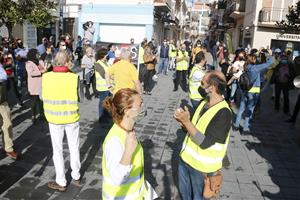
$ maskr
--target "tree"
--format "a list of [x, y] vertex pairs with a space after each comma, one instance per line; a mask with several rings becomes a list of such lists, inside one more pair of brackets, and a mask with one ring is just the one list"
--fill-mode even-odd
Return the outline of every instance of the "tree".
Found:
[[284, 30], [284, 32], [289, 33], [299, 34], [300, 32], [300, 2], [299, 0], [296, 4], [296, 5], [289, 7], [288, 12], [287, 16], [286, 14], [286, 19], [288, 20], [277, 21], [276, 24], [281, 30]]
[[22, 24], [27, 21], [37, 28], [41, 28], [46, 26], [53, 20], [53, 16], [51, 15], [51, 11], [55, 11], [57, 7], [57, 3], [53, 1], [47, 0], [1, 0], [0, 7], [0, 26], [3, 25], [7, 26], [10, 38], [12, 35], [12, 29], [14, 25], [18, 24]]

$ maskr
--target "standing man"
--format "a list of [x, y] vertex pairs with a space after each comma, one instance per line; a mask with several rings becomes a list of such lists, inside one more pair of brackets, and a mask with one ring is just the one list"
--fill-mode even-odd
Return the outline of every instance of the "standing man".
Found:
[[78, 84], [79, 80], [78, 75], [69, 72], [69, 66], [68, 66], [70, 59], [66, 52], [59, 51], [55, 58], [55, 65], [52, 72], [45, 73], [42, 78], [42, 96], [44, 104], [44, 108], [45, 116], [49, 124], [50, 133], [53, 151], [53, 159], [56, 175], [56, 181], [47, 183], [49, 188], [62, 192], [66, 190], [66, 185], [65, 170], [63, 154], [63, 144], [64, 132], [66, 132], [67, 140], [70, 153], [70, 165], [72, 170], [71, 174], [72, 178], [72, 183], [76, 186], [80, 186], [80, 166], [81, 168], [79, 149], [79, 117], [80, 119], [78, 100], [79, 100], [78, 89]]
[[208, 97], [207, 100], [202, 101], [193, 116], [192, 121], [190, 121], [190, 114], [187, 107], [177, 109], [174, 115], [175, 119], [186, 129], [187, 134], [183, 143], [180, 155], [178, 174], [179, 184], [179, 192], [183, 200], [190, 200], [195, 199], [200, 200], [204, 200], [203, 196], [204, 178], [203, 172], [209, 176], [216, 174], [222, 167], [222, 161], [226, 153], [229, 140], [232, 114], [228, 105], [223, 97], [227, 85], [225, 77], [220, 71], [214, 71], [206, 74], [203, 79], [203, 83], [199, 89], [200, 94], [204, 97]]
[[187, 74], [189, 59], [188, 53], [186, 50], [186, 45], [182, 43], [181, 48], [178, 52], [178, 54], [176, 60], [177, 61], [176, 66], [176, 76], [174, 90], [172, 91], [177, 91], [178, 89], [179, 84], [180, 84], [183, 91], [187, 92], [187, 84], [186, 77], [187, 79]]
[[37, 49], [39, 53], [39, 55], [41, 55], [46, 52], [46, 48], [48, 41], [49, 40], [45, 37], [42, 38], [42, 43], [37, 46]]
[[203, 52], [200, 52], [195, 55], [195, 64], [191, 71], [189, 79], [189, 96], [191, 100], [192, 105], [194, 109], [195, 111], [203, 98], [199, 92], [198, 89], [201, 85], [201, 82], [205, 74], [205, 68], [206, 58]]
[[169, 58], [169, 45], [168, 47], [167, 42], [166, 38], [163, 42], [163, 45], [161, 45], [158, 52], [159, 54], [159, 69], [158, 74], [162, 73], [163, 71], [164, 75], [167, 75], [167, 70]]
[[174, 41], [172, 40], [170, 40], [169, 51], [169, 70], [175, 70], [176, 64], [177, 49], [174, 44]]
[[[7, 84], [6, 86], [7, 79], [7, 75], [0, 62], [0, 117], [1, 121], [2, 137], [3, 145], [6, 155], [15, 160], [19, 157], [18, 156], [16, 152], [14, 151], [13, 146], [12, 133], [12, 129], [11, 114], [9, 106], [7, 102]], [[1, 57], [0, 60], [2, 60]], [[2, 56], [1, 54], [0, 57]]]

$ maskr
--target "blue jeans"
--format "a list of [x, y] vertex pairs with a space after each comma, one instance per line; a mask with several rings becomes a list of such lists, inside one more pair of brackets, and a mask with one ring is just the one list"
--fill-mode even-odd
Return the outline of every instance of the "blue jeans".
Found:
[[159, 61], [159, 72], [157, 73], [162, 73], [163, 71], [166, 75], [167, 72], [167, 70], [169, 59], [169, 58], [160, 58]]
[[234, 80], [231, 86], [231, 92], [229, 100], [232, 101], [234, 100], [234, 96], [236, 92], [238, 84], [237, 86], [237, 80]]
[[98, 105], [99, 113], [99, 118], [103, 117], [104, 113], [104, 108], [102, 104], [104, 99], [108, 96], [109, 96], [109, 93], [111, 92], [107, 91], [100, 91], [99, 93], [98, 91], [99, 97], [99, 107]]
[[204, 178], [203, 174], [199, 171], [198, 171], [191, 167], [182, 160], [180, 158], [179, 163], [178, 173], [179, 185], [179, 191], [182, 200], [204, 200], [203, 193], [204, 182]]
[[258, 100], [259, 94], [257, 93], [250, 93], [246, 92], [248, 93], [243, 93], [242, 96], [238, 113], [237, 114], [236, 119], [234, 125], [235, 127], [239, 127], [240, 125], [241, 118], [244, 111], [246, 112], [245, 115], [244, 123], [243, 127], [243, 131], [249, 131], [249, 121], [252, 117], [255, 106]]

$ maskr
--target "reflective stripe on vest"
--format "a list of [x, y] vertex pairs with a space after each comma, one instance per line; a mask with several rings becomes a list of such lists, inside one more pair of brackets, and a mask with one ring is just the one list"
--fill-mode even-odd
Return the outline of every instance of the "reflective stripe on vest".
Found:
[[[229, 133], [228, 133], [225, 144], [217, 143], [206, 149], [201, 149], [201, 147], [197, 144], [187, 135], [183, 143], [182, 149], [180, 155], [183, 161], [184, 161], [196, 170], [207, 173], [214, 172], [222, 168], [222, 161], [225, 155], [229, 140]], [[226, 108], [230, 110], [228, 105], [225, 100], [221, 102], [208, 109], [199, 119], [199, 116], [201, 111], [207, 101], [202, 101], [198, 107], [193, 117], [192, 122], [195, 126], [197, 130], [201, 133], [205, 134], [206, 129], [213, 118], [217, 113], [220, 109]]]
[[[107, 91], [109, 90], [108, 87], [105, 77], [104, 80], [97, 71], [95, 72], [96, 78], [96, 90], [101, 92], [102, 91]], [[101, 61], [97, 61], [104, 69], [105, 73], [107, 72], [108, 66], [104, 63]]]
[[[106, 165], [106, 157], [105, 152], [103, 153], [102, 164], [103, 181], [102, 186], [102, 199], [141, 199], [146, 195], [147, 191], [145, 187], [144, 172], [143, 167], [144, 169], [144, 161], [142, 145], [139, 142], [134, 153], [131, 160], [132, 169], [131, 169], [129, 177], [123, 180], [122, 184], [117, 185], [113, 182]], [[126, 132], [117, 125], [115, 123], [107, 135], [103, 144], [103, 149], [106, 149], [106, 143], [113, 137], [117, 137], [120, 141], [124, 149], [126, 137]]]
[[78, 121], [80, 117], [79, 113], [78, 98], [78, 75], [69, 72], [65, 73], [61, 72], [47, 72], [42, 77], [42, 94], [44, 111], [46, 119], [49, 123], [58, 124], [66, 124], [73, 123]]
[[247, 92], [252, 93], [260, 93], [260, 87], [253, 87]]
[[[176, 70], [179, 71], [187, 70], [188, 68], [188, 62], [186, 60], [182, 60], [182, 61], [176, 63]], [[177, 58], [183, 58], [183, 56], [185, 55], [187, 57], [188, 57], [188, 52], [184, 52], [184, 53], [185, 54], [183, 55], [181, 50], [177, 52], [179, 53], [178, 54]]]
[[193, 74], [198, 70], [202, 71], [203, 72], [202, 70], [195, 66], [194, 68], [193, 66], [189, 79], [189, 95], [190, 99], [196, 100], [200, 100], [203, 99], [203, 98], [198, 91], [199, 86], [200, 88], [201, 82], [199, 81], [196, 82], [192, 80]]

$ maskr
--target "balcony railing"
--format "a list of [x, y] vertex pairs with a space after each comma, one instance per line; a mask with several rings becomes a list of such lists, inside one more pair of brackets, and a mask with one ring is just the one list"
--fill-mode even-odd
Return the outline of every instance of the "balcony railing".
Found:
[[286, 20], [286, 16], [288, 13], [288, 9], [284, 8], [264, 8], [260, 11], [259, 16], [259, 22], [272, 22], [274, 23], [278, 21], [285, 20]]
[[232, 17], [238, 17], [244, 13], [245, 13], [246, 5], [246, 0], [233, 0], [235, 1], [231, 1], [227, 3], [228, 7], [227, 5], [227, 13]]

